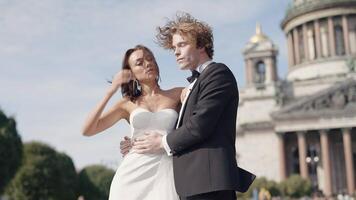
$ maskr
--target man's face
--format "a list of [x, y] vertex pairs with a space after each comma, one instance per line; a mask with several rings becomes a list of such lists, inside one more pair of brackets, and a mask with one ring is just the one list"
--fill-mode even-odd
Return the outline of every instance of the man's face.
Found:
[[178, 63], [180, 69], [183, 70], [193, 70], [197, 68], [200, 61], [200, 56], [203, 49], [198, 49], [195, 44], [188, 40], [186, 36], [177, 33], [173, 35], [172, 40], [172, 44], [177, 63]]

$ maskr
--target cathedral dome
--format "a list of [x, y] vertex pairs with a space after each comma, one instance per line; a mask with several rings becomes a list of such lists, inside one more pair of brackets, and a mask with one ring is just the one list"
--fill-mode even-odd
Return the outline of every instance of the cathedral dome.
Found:
[[270, 40], [267, 36], [263, 34], [261, 28], [260, 24], [257, 24], [256, 27], [256, 34], [250, 38], [250, 42], [253, 43], [259, 43], [265, 41]]
[[345, 7], [356, 6], [356, 0], [294, 0], [292, 4], [289, 7], [286, 13], [286, 15], [284, 19], [281, 24], [282, 28], [290, 21], [294, 18], [316, 11], [320, 10], [329, 9], [334, 9], [338, 7]]
[[356, 0], [295, 0], [288, 9], [285, 17], [281, 24], [281, 26], [287, 38], [289, 67], [288, 70], [287, 80], [292, 81], [301, 81], [313, 79], [320, 79], [338, 76], [343, 76], [350, 71], [349, 61], [356, 60]]

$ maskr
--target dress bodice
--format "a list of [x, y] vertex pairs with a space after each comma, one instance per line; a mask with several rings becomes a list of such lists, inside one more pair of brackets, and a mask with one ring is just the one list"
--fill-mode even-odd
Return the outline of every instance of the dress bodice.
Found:
[[[152, 154], [141, 154], [131, 150], [124, 158], [117, 170], [111, 184], [109, 200], [155, 200], [159, 199], [170, 200], [180, 200], [175, 189], [173, 171], [173, 158], [162, 151], [163, 152]], [[170, 108], [162, 109], [156, 112], [152, 112], [144, 108], [139, 107], [133, 110], [130, 115], [130, 122], [132, 137], [133, 138], [150, 131], [155, 131], [163, 134], [167, 134], [174, 129], [178, 114], [175, 110]]]
[[130, 118], [131, 133], [132, 133], [131, 137], [136, 137], [148, 131], [161, 131], [163, 135], [164, 134], [174, 129], [178, 114], [175, 110], [170, 108], [162, 109], [158, 111], [154, 112], [152, 112], [144, 108], [139, 107], [132, 111]]

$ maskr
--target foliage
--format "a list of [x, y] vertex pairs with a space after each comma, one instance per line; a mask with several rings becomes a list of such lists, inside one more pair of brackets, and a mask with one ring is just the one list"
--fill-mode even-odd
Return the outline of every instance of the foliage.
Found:
[[12, 118], [8, 118], [0, 109], [0, 178], [0, 194], [2, 193], [5, 187], [10, 181], [12, 179], [21, 163], [23, 147], [21, 139], [16, 129], [16, 121]]
[[270, 192], [272, 196], [279, 196], [280, 194], [280, 192], [278, 184], [274, 181], [267, 180], [265, 177], [261, 177], [256, 179], [255, 180], [252, 184], [247, 192], [243, 194], [238, 194], [239, 197], [244, 199], [248, 199], [251, 197], [254, 190], [255, 189], [260, 190], [263, 188]]
[[239, 193], [238, 194], [239, 199], [250, 199], [254, 190], [260, 191], [262, 189], [266, 189], [271, 195], [275, 197], [278, 196], [290, 197], [297, 198], [310, 195], [312, 190], [312, 186], [310, 181], [308, 180], [303, 179], [301, 176], [297, 175], [292, 175], [286, 180], [279, 183], [278, 183], [274, 181], [268, 180], [264, 177], [259, 178], [255, 179], [255, 180], [247, 192], [243, 194]]
[[283, 181], [280, 185], [280, 189], [281, 191], [284, 195], [296, 198], [300, 198], [301, 197], [310, 195], [312, 191], [312, 185], [310, 180], [303, 179], [300, 175], [291, 175], [287, 180]]
[[85, 200], [104, 200], [108, 199], [111, 181], [112, 181], [114, 175], [114, 171], [103, 166], [99, 165], [93, 165], [85, 168], [80, 171], [79, 176], [80, 194], [83, 195]]
[[37, 142], [32, 142], [24, 145], [24, 155], [23, 164], [18, 171], [6, 190], [6, 194], [10, 200], [51, 200], [76, 199], [78, 195], [78, 178], [71, 158], [64, 154], [56, 152], [55, 150], [47, 145]]
[[348, 67], [350, 72], [356, 72], [356, 59], [353, 59], [351, 58], [347, 60], [346, 63], [347, 67]]

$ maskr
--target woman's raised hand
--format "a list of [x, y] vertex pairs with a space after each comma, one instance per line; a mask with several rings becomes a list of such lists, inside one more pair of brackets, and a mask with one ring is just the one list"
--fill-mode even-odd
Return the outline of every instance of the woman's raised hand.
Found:
[[112, 85], [110, 89], [112, 93], [113, 92], [116, 92], [121, 86], [123, 84], [127, 83], [131, 80], [133, 80], [133, 76], [131, 71], [126, 69], [118, 72], [114, 77], [112, 81]]

